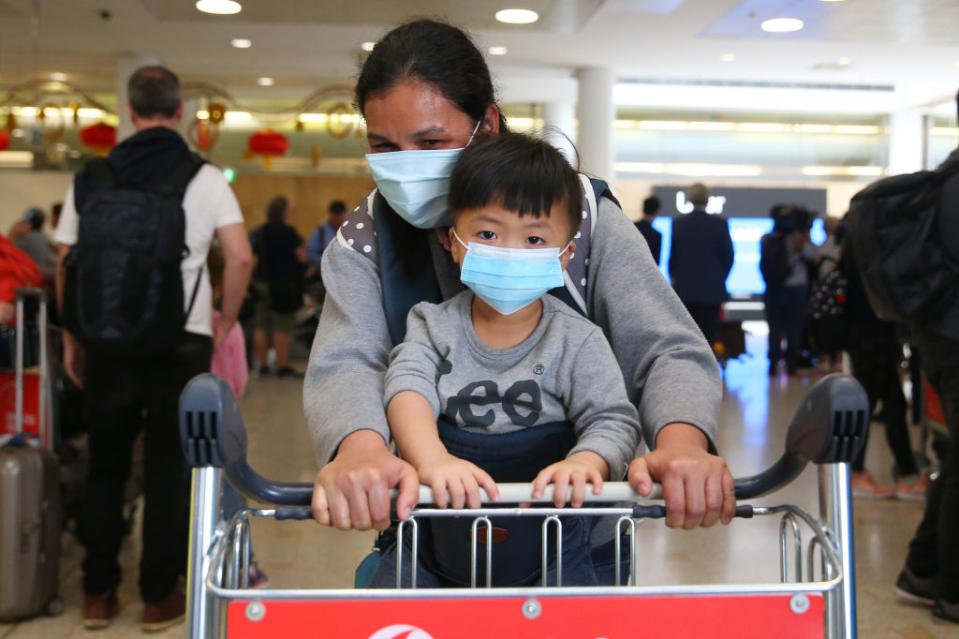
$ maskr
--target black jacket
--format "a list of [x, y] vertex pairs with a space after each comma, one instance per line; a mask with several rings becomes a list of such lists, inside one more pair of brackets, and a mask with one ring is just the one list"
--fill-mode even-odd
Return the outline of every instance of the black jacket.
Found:
[[645, 239], [648, 246], [657, 265], [660, 265], [661, 259], [662, 234], [653, 228], [650, 222], [646, 220], [639, 220], [635, 225]]
[[670, 275], [674, 289], [684, 303], [720, 305], [728, 296], [725, 283], [733, 264], [734, 254], [727, 220], [721, 217], [707, 214], [704, 209], [696, 209], [691, 213], [674, 220], [669, 268]]

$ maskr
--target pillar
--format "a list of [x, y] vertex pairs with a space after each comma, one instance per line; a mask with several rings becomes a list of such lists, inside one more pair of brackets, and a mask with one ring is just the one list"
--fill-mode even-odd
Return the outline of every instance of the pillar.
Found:
[[915, 172], [925, 168], [926, 133], [923, 113], [916, 110], [909, 110], [893, 113], [889, 119], [889, 171], [891, 175]]
[[570, 163], [575, 166], [577, 155], [574, 145], [576, 141], [575, 116], [575, 104], [571, 101], [556, 101], [543, 103], [543, 118], [546, 131], [546, 139], [555, 147], [561, 151]]
[[613, 102], [613, 90], [614, 78], [612, 70], [607, 68], [587, 68], [578, 70], [577, 76], [579, 83], [577, 111], [578, 125], [577, 145], [581, 162], [581, 170], [612, 183], [615, 177], [614, 162], [614, 130], [615, 110]]

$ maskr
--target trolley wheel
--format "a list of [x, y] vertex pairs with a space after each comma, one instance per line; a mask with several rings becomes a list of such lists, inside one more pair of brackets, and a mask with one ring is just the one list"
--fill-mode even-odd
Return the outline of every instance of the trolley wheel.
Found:
[[51, 617], [58, 616], [64, 612], [65, 608], [65, 601], [59, 596], [55, 596], [46, 602], [43, 608], [43, 614]]

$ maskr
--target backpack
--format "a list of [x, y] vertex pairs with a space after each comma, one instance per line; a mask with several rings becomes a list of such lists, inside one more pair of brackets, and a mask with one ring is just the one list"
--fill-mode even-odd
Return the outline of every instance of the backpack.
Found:
[[890, 177], [868, 186], [853, 197], [847, 217], [856, 261], [870, 305], [880, 320], [902, 323], [922, 322], [933, 320], [951, 306], [959, 289], [959, 264], [944, 244], [939, 227], [940, 199], [943, 183], [959, 173], [959, 162], [936, 170]]
[[821, 259], [820, 264], [831, 260], [836, 266], [822, 277], [817, 279], [811, 290], [807, 310], [808, 326], [817, 347], [827, 353], [839, 351], [845, 348], [848, 335], [848, 326], [847, 299], [849, 287], [849, 280], [834, 258], [826, 256]]
[[774, 231], [763, 236], [760, 240], [760, 270], [767, 287], [771, 285], [778, 285], [784, 283], [791, 273], [789, 262], [788, 249], [786, 245], [787, 238], [783, 233]]
[[82, 176], [90, 187], [90, 195], [77, 204], [79, 219], [78, 238], [66, 257], [63, 302], [63, 324], [83, 345], [124, 353], [166, 349], [182, 332], [196, 298], [203, 271], [199, 270], [189, 304], [185, 310], [181, 262], [188, 253], [185, 238], [186, 222], [182, 202], [187, 186], [203, 164], [203, 160], [192, 153], [186, 153], [159, 187], [117, 182], [112, 169], [105, 159], [91, 161], [85, 168]]

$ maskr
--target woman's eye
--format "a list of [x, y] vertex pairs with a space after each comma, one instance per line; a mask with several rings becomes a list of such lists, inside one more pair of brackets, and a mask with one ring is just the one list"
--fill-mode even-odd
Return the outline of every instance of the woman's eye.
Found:
[[437, 146], [443, 143], [439, 140], [435, 140], [429, 139], [431, 140], [423, 140], [421, 144], [425, 147], [432, 148]]
[[379, 143], [372, 146], [374, 152], [389, 152], [394, 151], [398, 148], [395, 144], [387, 142]]
[[485, 230], [479, 232], [478, 235], [481, 238], [488, 241], [496, 239], [496, 235], [495, 232]]
[[534, 245], [541, 245], [545, 243], [544, 239], [538, 236], [531, 236], [527, 238], [527, 243]]

